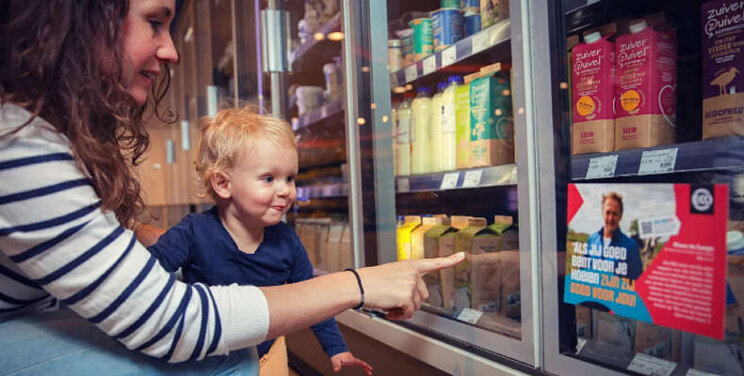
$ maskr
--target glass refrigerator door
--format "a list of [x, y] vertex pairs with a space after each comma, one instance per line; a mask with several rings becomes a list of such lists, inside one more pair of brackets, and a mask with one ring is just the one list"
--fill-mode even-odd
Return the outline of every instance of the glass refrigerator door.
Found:
[[744, 285], [742, 278], [742, 238], [744, 163], [742, 132], [744, 128], [744, 3], [730, 0], [677, 2], [667, 1], [535, 1], [532, 7], [536, 84], [547, 89], [536, 93], [538, 143], [542, 145], [539, 163], [556, 174], [541, 174], [542, 281], [545, 312], [545, 369], [554, 374], [597, 374], [690, 375], [707, 374], [740, 375], [744, 373], [743, 329]]
[[305, 248], [317, 274], [342, 270], [354, 266], [351, 243], [352, 233], [349, 224], [349, 208], [347, 154], [347, 140], [345, 92], [343, 17], [339, 0], [309, 2], [292, 0], [288, 1], [269, 1], [261, 16], [263, 69], [270, 77], [262, 97], [265, 109], [289, 121], [295, 133], [298, 147], [299, 171], [296, 181], [298, 197], [293, 209], [287, 215], [287, 222], [294, 226]]
[[473, 352], [521, 367], [535, 366], [532, 276], [534, 200], [530, 200], [536, 176], [531, 157], [529, 122], [531, 115], [526, 102], [530, 87], [523, 34], [527, 30], [525, 4], [518, 1], [467, 2], [431, 0], [421, 1], [355, 2], [350, 18], [350, 49], [356, 52], [353, 73], [355, 88], [348, 99], [353, 108], [360, 148], [358, 164], [349, 167], [361, 174], [350, 178], [362, 188], [357, 206], [363, 235], [364, 261], [367, 265], [397, 260], [439, 257], [462, 251], [468, 256], [457, 268], [424, 275], [430, 295], [420, 311], [403, 325]]

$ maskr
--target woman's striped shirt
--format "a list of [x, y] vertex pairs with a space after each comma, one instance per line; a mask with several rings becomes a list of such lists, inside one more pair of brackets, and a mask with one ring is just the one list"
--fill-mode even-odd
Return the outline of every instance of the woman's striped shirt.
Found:
[[30, 119], [30, 113], [14, 104], [0, 105], [0, 136], [0, 165], [0, 293], [0, 318], [51, 307], [58, 300], [131, 349], [174, 362], [225, 354], [233, 350], [255, 345], [263, 341], [268, 331], [269, 319], [268, 304], [262, 292], [256, 287], [235, 285], [210, 287], [200, 284], [183, 284], [163, 269], [130, 231], [121, 227], [112, 212], [102, 211], [88, 175], [79, 169], [74, 159], [69, 141], [48, 123], [38, 117], [15, 134], [5, 135]]

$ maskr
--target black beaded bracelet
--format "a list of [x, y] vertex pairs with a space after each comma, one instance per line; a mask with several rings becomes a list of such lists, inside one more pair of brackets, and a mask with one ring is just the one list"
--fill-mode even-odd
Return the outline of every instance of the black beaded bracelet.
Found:
[[358, 273], [355, 269], [351, 268], [348, 268], [344, 271], [349, 271], [353, 273], [356, 277], [361, 294], [361, 299], [359, 304], [355, 307], [353, 309], [357, 310], [363, 307], [363, 306], [365, 302], [365, 295], [364, 290], [361, 279]]

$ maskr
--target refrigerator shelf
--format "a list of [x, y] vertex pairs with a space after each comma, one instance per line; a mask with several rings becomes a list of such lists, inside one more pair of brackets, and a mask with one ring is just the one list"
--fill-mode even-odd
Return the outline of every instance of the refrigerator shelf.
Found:
[[510, 39], [510, 19], [505, 19], [475, 34], [462, 39], [453, 46], [448, 47], [397, 71], [391, 73], [391, 87], [394, 91], [396, 87], [408, 84], [430, 75], [442, 69], [499, 45], [509, 43]]
[[744, 168], [744, 138], [736, 136], [726, 138], [714, 139], [676, 144], [644, 149], [634, 149], [608, 153], [580, 155], [575, 155], [571, 157], [572, 180], [576, 181], [629, 176], [654, 175], [674, 173], [728, 169]]
[[402, 193], [428, 191], [441, 191], [445, 190], [479, 188], [495, 186], [517, 185], [517, 169], [516, 164], [506, 164], [506, 165], [450, 171], [439, 172], [435, 173], [405, 176], [400, 176], [396, 177], [396, 193]]

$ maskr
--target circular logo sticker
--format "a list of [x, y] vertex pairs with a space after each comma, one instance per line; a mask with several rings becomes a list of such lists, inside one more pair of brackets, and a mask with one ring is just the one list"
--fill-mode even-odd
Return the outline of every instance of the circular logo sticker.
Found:
[[640, 101], [640, 94], [635, 90], [628, 90], [623, 93], [620, 98], [621, 105], [625, 111], [631, 112], [638, 108]]
[[595, 112], [596, 108], [595, 102], [591, 97], [587, 96], [583, 96], [579, 98], [576, 105], [579, 115], [583, 116], [587, 116]]
[[697, 188], [693, 193], [691, 199], [691, 204], [695, 210], [701, 212], [705, 212], [709, 210], [713, 203], [713, 197], [711, 193], [708, 189], [702, 188]]

